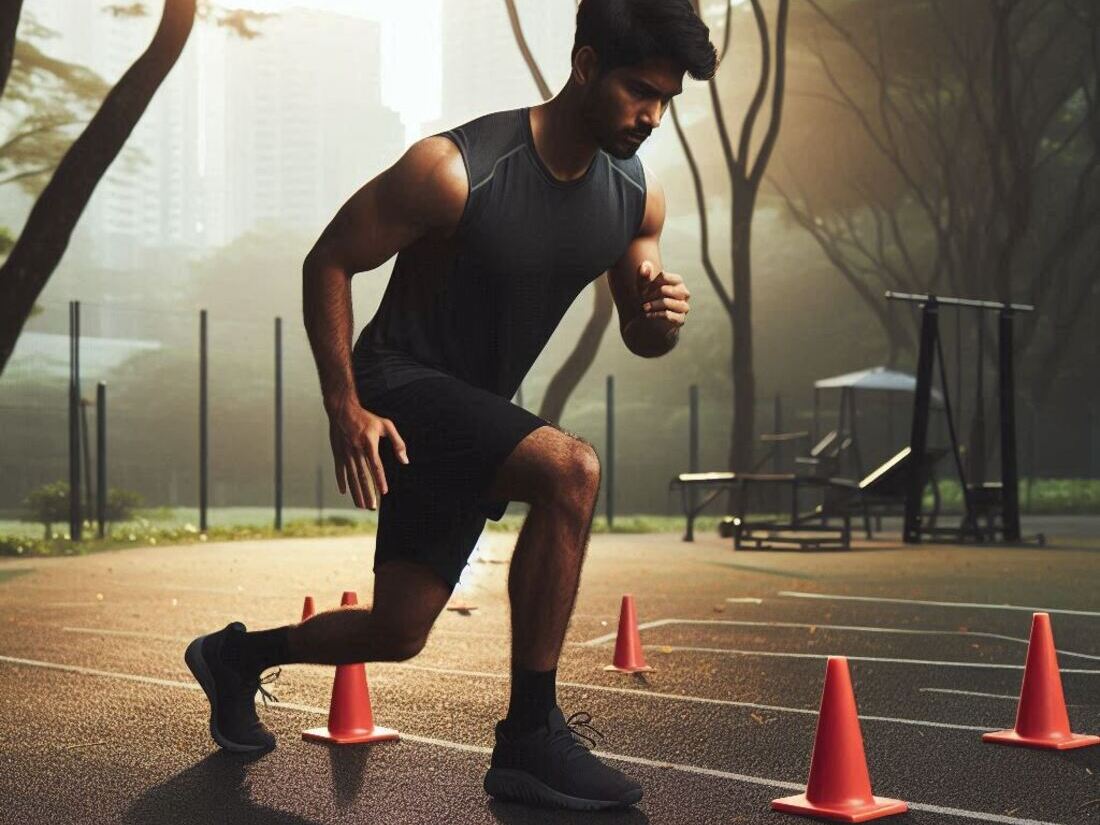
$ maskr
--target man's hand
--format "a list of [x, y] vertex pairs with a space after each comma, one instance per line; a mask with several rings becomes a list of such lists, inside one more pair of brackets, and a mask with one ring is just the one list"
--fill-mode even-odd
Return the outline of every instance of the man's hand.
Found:
[[690, 295], [680, 275], [665, 271], [657, 272], [651, 261], [645, 260], [638, 266], [638, 290], [642, 304], [642, 309], [647, 319], [657, 319], [667, 323], [665, 338], [671, 337], [685, 322], [686, 316], [690, 309], [688, 302]]
[[[403, 464], [409, 463], [404, 442], [391, 420], [371, 413], [356, 402], [346, 404], [330, 414], [330, 440], [333, 452], [338, 489], [343, 496], [349, 488], [356, 506], [360, 508], [378, 509], [377, 489], [384, 495], [389, 491], [378, 449], [380, 437], [390, 438], [394, 453]], [[373, 480], [373, 490], [368, 481], [368, 476]]]

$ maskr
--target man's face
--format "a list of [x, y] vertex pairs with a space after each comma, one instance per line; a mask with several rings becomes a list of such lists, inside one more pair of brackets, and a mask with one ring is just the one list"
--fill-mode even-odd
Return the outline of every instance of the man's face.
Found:
[[654, 58], [633, 66], [619, 67], [605, 73], [597, 71], [588, 85], [582, 109], [584, 120], [601, 148], [617, 158], [624, 159], [632, 157], [653, 129], [657, 128], [670, 100], [682, 90], [683, 69], [667, 58]]

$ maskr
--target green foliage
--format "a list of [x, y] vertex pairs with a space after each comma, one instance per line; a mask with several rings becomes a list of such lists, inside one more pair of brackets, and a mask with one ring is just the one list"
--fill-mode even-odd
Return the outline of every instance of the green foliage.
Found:
[[46, 181], [75, 136], [74, 128], [84, 125], [111, 87], [104, 79], [86, 67], [53, 58], [36, 44], [56, 36], [56, 32], [28, 20], [15, 44], [12, 66], [3, 97], [10, 125], [0, 142], [0, 184], [16, 184], [27, 194], [35, 196], [44, 188]]
[[[1100, 480], [1090, 479], [1036, 479], [1030, 487], [1025, 479], [1020, 481], [1018, 495], [1021, 513], [1037, 515], [1100, 515]], [[961, 514], [963, 510], [961, 488], [956, 480], [949, 480], [940, 482], [941, 506], [943, 512], [951, 514]], [[925, 505], [928, 509], [932, 506], [932, 495], [926, 491]]]
[[[84, 555], [88, 553], [134, 547], [248, 540], [368, 535], [376, 532], [376, 523], [330, 514], [319, 525], [315, 519], [300, 519], [288, 522], [280, 532], [271, 526], [242, 525], [213, 527], [202, 533], [192, 524], [157, 527], [142, 515], [129, 522], [120, 522], [105, 539], [95, 539], [95, 524], [85, 521], [86, 541], [76, 542], [61, 537], [37, 539], [21, 536], [0, 535], [0, 557]], [[1038, 479], [1032, 486], [1029, 509], [1026, 482], [1021, 483], [1020, 500], [1023, 513], [1060, 515], [1083, 514], [1100, 515], [1100, 480], [1056, 479]], [[616, 518], [610, 530], [603, 515], [598, 513], [592, 524], [592, 533], [682, 533], [685, 523], [683, 515], [625, 514]], [[44, 508], [55, 506], [59, 497], [64, 504], [62, 520], [67, 520], [68, 484], [57, 482], [33, 492]], [[962, 510], [957, 482], [940, 482], [944, 514], [956, 514]], [[524, 514], [504, 516], [499, 522], [487, 521], [485, 529], [496, 532], [517, 532], [523, 524]], [[696, 535], [713, 535], [722, 516], [717, 515], [703, 515], [695, 520]], [[165, 508], [142, 511], [146, 514], [171, 512]], [[136, 496], [128, 493], [122, 500], [133, 502]]]
[[[52, 525], [57, 522], [68, 523], [70, 516], [70, 487], [68, 482], [56, 481], [39, 487], [31, 491], [25, 498], [23, 503], [25, 510], [22, 521], [40, 523], [45, 526], [44, 541], [48, 542], [53, 538]], [[136, 492], [109, 487], [105, 511], [106, 522], [113, 523], [128, 521], [133, 517], [133, 512], [141, 503], [141, 496]], [[86, 520], [85, 525], [92, 526]]]
[[15, 245], [15, 238], [7, 227], [0, 226], [0, 255], [7, 255]]
[[141, 503], [141, 496], [135, 492], [113, 488], [109, 487], [105, 509], [105, 520], [110, 523], [131, 520], [133, 512]]
[[155, 527], [146, 519], [138, 517], [137, 521], [118, 524], [103, 540], [95, 538], [95, 525], [87, 520], [84, 524], [86, 539], [77, 543], [63, 537], [38, 539], [21, 536], [0, 536], [0, 556], [55, 556], [78, 555], [125, 548], [164, 545], [184, 545], [197, 543], [289, 538], [326, 537], [375, 533], [375, 525], [370, 522], [360, 522], [338, 516], [330, 516], [319, 526], [314, 519], [295, 520], [285, 524], [281, 532], [270, 526], [242, 525], [212, 527], [202, 534], [193, 524], [167, 527]]
[[31, 491], [25, 498], [23, 504], [26, 509], [23, 521], [39, 523], [44, 525], [44, 536], [46, 540], [52, 539], [52, 524], [56, 522], [66, 522], [69, 517], [69, 500], [70, 490], [68, 482], [56, 481], [39, 487]]

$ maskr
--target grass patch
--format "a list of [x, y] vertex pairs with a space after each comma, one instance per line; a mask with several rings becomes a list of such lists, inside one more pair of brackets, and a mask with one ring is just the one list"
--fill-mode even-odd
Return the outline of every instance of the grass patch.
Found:
[[[265, 539], [325, 537], [375, 534], [376, 522], [335, 515], [325, 517], [320, 525], [313, 519], [300, 519], [287, 522], [281, 532], [268, 525], [244, 525], [240, 524], [212, 526], [204, 534], [191, 524], [165, 526], [143, 519], [113, 527], [109, 536], [102, 539], [95, 538], [95, 525], [85, 522], [85, 540], [74, 542], [63, 536], [48, 540], [28, 535], [0, 535], [0, 557], [74, 556], [134, 547], [187, 545], [199, 543]], [[613, 527], [609, 529], [605, 518], [598, 514], [592, 525], [592, 533], [646, 533], [683, 531], [685, 522], [682, 516], [624, 515], [616, 518]], [[523, 514], [505, 515], [500, 522], [486, 521], [486, 529], [495, 532], [518, 532], [525, 518]], [[697, 531], [715, 531], [720, 516], [701, 516], [695, 520]]]
[[374, 534], [376, 525], [372, 522], [355, 521], [339, 516], [329, 516], [318, 525], [315, 520], [297, 520], [286, 523], [280, 532], [272, 526], [242, 525], [215, 526], [202, 533], [193, 525], [164, 527], [142, 520], [113, 527], [109, 535], [101, 539], [95, 537], [95, 525], [85, 522], [85, 535], [90, 537], [75, 542], [64, 537], [49, 539], [20, 536], [0, 536], [0, 556], [72, 556], [140, 546], [168, 545], [172, 546], [211, 542], [288, 538], [325, 537], [365, 534]]
[[[49, 540], [42, 539], [42, 526], [14, 521], [0, 522], [0, 557], [53, 556], [79, 555], [138, 546], [163, 545], [183, 545], [213, 541], [324, 537], [375, 534], [378, 514], [352, 509], [325, 516], [319, 524], [310, 508], [288, 508], [283, 512], [286, 519], [281, 532], [272, 527], [272, 508], [220, 508], [209, 512], [214, 523], [202, 534], [197, 528], [198, 515], [195, 509], [161, 507], [141, 510], [134, 521], [112, 525], [110, 536], [102, 540], [95, 538], [95, 525], [85, 522], [85, 541], [71, 542], [64, 534]], [[1078, 479], [1037, 479], [1029, 486], [1026, 480], [1020, 483], [1019, 502], [1023, 515], [1100, 515], [1100, 480]], [[686, 521], [683, 515], [624, 514], [617, 517], [610, 528], [603, 513], [598, 511], [592, 525], [592, 533], [684, 533]], [[953, 480], [940, 481], [941, 513], [947, 516], [963, 512], [959, 484]], [[486, 521], [486, 530], [494, 532], [518, 532], [526, 514], [507, 514], [498, 522]], [[698, 534], [715, 533], [722, 516], [711, 514], [697, 516], [694, 527]], [[931, 508], [931, 495], [927, 495], [925, 508]], [[11, 576], [20, 571], [4, 571]]]
[[0, 585], [1, 585], [18, 576], [32, 572], [34, 568], [25, 568], [23, 569], [0, 569]]
[[[1019, 481], [1018, 496], [1021, 513], [1025, 515], [1100, 515], [1100, 480], [1090, 479], [1046, 479], [1038, 478], [1030, 484], [1025, 480]], [[941, 481], [939, 485], [942, 502], [942, 513], [961, 514], [963, 510], [961, 487], [955, 479]], [[932, 506], [932, 499], [929, 493], [925, 498], [927, 508]]]

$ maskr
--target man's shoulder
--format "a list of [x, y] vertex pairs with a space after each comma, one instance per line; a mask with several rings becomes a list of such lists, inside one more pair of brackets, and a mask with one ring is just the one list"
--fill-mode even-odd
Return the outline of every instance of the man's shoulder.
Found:
[[603, 152], [613, 171], [618, 173], [628, 184], [644, 195], [647, 189], [647, 171], [637, 153], [628, 158], [618, 158], [607, 152]]
[[457, 147], [465, 163], [471, 186], [475, 187], [489, 175], [498, 162], [523, 148], [526, 144], [522, 119], [526, 110], [522, 108], [490, 112], [435, 135], [447, 139]]

